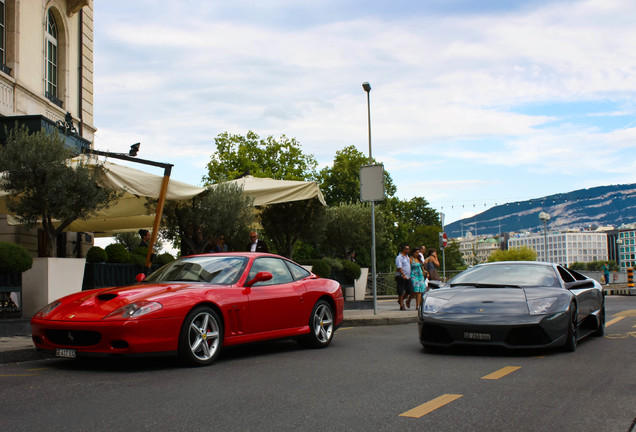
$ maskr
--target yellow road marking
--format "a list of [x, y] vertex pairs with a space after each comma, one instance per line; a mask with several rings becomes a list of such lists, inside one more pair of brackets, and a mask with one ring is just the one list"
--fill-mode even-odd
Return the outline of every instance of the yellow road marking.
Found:
[[626, 317], [624, 316], [620, 316], [618, 317], [613, 319], [607, 322], [606, 321], [605, 327], [608, 327], [620, 321]]
[[636, 338], [636, 331], [632, 332], [629, 332], [621, 334], [610, 334], [605, 336], [606, 338], [611, 339], [626, 339], [630, 337], [630, 336]]
[[618, 313], [614, 314], [614, 316], [627, 317], [636, 317], [636, 309], [631, 309], [633, 310], [628, 310], [622, 311]]
[[38, 368], [26, 369], [29, 371], [39, 371], [51, 369], [47, 367], [42, 367], [44, 368]]
[[462, 397], [464, 395], [452, 394], [445, 394], [426, 403], [401, 414], [399, 416], [415, 418], [419, 418], [457, 399]]
[[339, 331], [351, 329], [354, 327], [341, 327], [337, 330]]
[[513, 372], [521, 368], [522, 367], [513, 366], [509, 366], [501, 369], [483, 377], [480, 379], [496, 380]]

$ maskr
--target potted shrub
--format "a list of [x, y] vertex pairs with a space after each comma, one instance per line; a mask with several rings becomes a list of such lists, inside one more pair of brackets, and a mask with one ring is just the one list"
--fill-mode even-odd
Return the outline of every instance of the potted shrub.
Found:
[[163, 266], [175, 260], [175, 257], [171, 255], [172, 254], [166, 252], [161, 254], [157, 256], [154, 262], [154, 264], [155, 264], [159, 267]]
[[108, 256], [108, 263], [130, 263], [130, 254], [124, 245], [118, 243], [114, 243], [106, 246], [105, 250]]
[[21, 316], [22, 300], [22, 273], [32, 268], [33, 260], [26, 248], [16, 244], [5, 242], [0, 242], [0, 318], [16, 318]]
[[93, 246], [87, 251], [85, 268], [82, 286], [82, 290], [92, 289], [96, 288], [96, 279], [100, 273], [99, 266], [103, 266], [108, 260], [108, 254], [104, 249], [98, 246]]
[[86, 258], [87, 263], [93, 263], [91, 264], [99, 263], [103, 263], [108, 261], [108, 255], [106, 251], [102, 248], [98, 246], [93, 246], [87, 251]]

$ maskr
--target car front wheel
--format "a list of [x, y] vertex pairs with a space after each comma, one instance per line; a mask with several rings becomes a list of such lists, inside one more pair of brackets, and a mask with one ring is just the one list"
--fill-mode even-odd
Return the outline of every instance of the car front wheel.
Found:
[[605, 330], [605, 323], [606, 319], [605, 312], [605, 306], [604, 301], [599, 312], [599, 316], [598, 321], [599, 319], [598, 327], [594, 333], [593, 332], [593, 336], [597, 337], [601, 337], [604, 336]]
[[216, 311], [208, 306], [199, 306], [191, 311], [186, 317], [181, 329], [179, 341], [179, 356], [184, 364], [192, 366], [206, 366], [212, 363], [219, 355], [223, 337], [223, 326]]
[[324, 300], [319, 300], [315, 305], [312, 311], [309, 324], [310, 330], [309, 334], [302, 339], [300, 341], [303, 346], [314, 348], [325, 348], [331, 343], [335, 331], [334, 322], [334, 313], [330, 304]]
[[575, 352], [577, 345], [578, 333], [578, 329], [577, 322], [578, 318], [576, 306], [573, 303], [570, 307], [570, 317], [567, 330], [566, 338], [566, 342], [564, 346], [564, 351], [569, 352]]

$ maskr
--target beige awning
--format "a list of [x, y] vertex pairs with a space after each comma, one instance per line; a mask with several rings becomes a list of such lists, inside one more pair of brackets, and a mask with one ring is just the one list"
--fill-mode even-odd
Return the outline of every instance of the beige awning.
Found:
[[[93, 232], [98, 237], [108, 237], [117, 232], [128, 231], [152, 227], [155, 215], [147, 213], [146, 198], [158, 199], [163, 176], [152, 174], [129, 167], [105, 161], [101, 163], [104, 169], [104, 173], [98, 182], [103, 188], [124, 192], [117, 202], [106, 209], [100, 211], [94, 216], [86, 220], [76, 220], [65, 230], [75, 232]], [[245, 193], [254, 199], [254, 205], [258, 206], [317, 198], [323, 205], [327, 205], [317, 183], [316, 182], [280, 180], [247, 176], [236, 180], [228, 181], [242, 187]], [[205, 191], [203, 188], [170, 179], [166, 197], [167, 201], [177, 201], [189, 199]], [[7, 192], [0, 191], [0, 213], [9, 214], [6, 204]], [[19, 225], [17, 219], [8, 214], [8, 224]], [[89, 159], [88, 164], [97, 165], [94, 159]]]
[[[155, 215], [147, 214], [146, 203], [146, 198], [158, 199], [163, 176], [152, 174], [129, 167], [105, 161], [101, 163], [104, 169], [104, 173], [98, 181], [99, 185], [110, 190], [117, 190], [123, 193], [116, 203], [98, 213], [94, 216], [86, 220], [76, 220], [65, 230], [76, 232], [94, 232], [96, 236], [110, 236], [115, 232], [135, 230], [152, 227]], [[170, 179], [166, 196], [167, 201], [175, 201], [189, 199], [203, 192], [206, 189]], [[0, 213], [9, 213], [6, 204], [6, 192], [0, 190]], [[18, 224], [17, 220], [9, 215], [8, 220], [9, 224]], [[95, 159], [89, 159], [88, 165], [96, 165]]]
[[250, 195], [254, 200], [254, 205], [259, 206], [318, 198], [323, 205], [327, 205], [316, 181], [301, 181], [279, 180], [268, 178], [260, 178], [249, 175], [238, 179], [226, 182], [241, 186], [246, 194]]

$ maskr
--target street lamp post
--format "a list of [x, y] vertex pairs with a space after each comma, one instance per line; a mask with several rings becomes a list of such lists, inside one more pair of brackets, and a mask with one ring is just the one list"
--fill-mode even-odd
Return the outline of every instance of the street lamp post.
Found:
[[[372, 247], [371, 251], [372, 267], [372, 287], [374, 311], [374, 315], [378, 314], [377, 305], [377, 293], [376, 270], [376, 249], [375, 226], [375, 205], [374, 201], [371, 201], [371, 227]], [[368, 121], [369, 156], [369, 164], [373, 163], [372, 153], [371, 136], [370, 100], [371, 85], [367, 82], [363, 82], [362, 86], [367, 95]]]
[[539, 217], [542, 222], [543, 222], [544, 226], [544, 261], [548, 263], [547, 242], [547, 223], [550, 219], [550, 215], [548, 213], [544, 212], [540, 212]]

